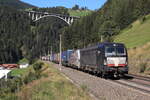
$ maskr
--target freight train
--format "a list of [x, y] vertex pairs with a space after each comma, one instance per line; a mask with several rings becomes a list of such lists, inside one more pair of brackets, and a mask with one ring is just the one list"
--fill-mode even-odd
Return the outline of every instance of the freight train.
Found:
[[[75, 50], [69, 50], [62, 52], [61, 59], [63, 65], [65, 66], [69, 66], [73, 68], [79, 69], [85, 71], [89, 71], [95, 74], [100, 75], [103, 77], [112, 76], [116, 77], [123, 76], [126, 74], [128, 74], [128, 56], [126, 47], [121, 43], [100, 43], [100, 44], [93, 46], [88, 47], [86, 48]], [[60, 60], [59, 56], [61, 55], [58, 52], [57, 54], [50, 55], [53, 56], [51, 60], [52, 61], [58, 63]]]

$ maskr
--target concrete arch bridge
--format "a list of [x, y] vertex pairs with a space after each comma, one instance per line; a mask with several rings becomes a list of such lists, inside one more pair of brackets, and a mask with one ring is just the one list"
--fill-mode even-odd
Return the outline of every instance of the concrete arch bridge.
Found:
[[74, 21], [79, 19], [81, 17], [71, 16], [59, 14], [56, 14], [44, 12], [28, 11], [25, 12], [28, 13], [29, 17], [31, 17], [32, 20], [36, 22], [37, 21], [38, 21], [43, 18], [50, 17], [55, 17], [60, 19], [67, 23], [69, 25], [71, 25]]

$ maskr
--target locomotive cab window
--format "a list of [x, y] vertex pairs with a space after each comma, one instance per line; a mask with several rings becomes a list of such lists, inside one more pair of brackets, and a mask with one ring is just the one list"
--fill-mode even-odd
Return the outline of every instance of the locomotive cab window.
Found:
[[106, 47], [105, 52], [106, 56], [110, 56], [115, 55], [115, 48], [113, 47]]
[[117, 47], [116, 50], [117, 55], [126, 55], [125, 48], [121, 47]]
[[126, 52], [124, 47], [118, 47], [112, 46], [114, 47], [106, 47], [105, 50], [105, 55], [108, 56], [122, 56], [126, 55]]

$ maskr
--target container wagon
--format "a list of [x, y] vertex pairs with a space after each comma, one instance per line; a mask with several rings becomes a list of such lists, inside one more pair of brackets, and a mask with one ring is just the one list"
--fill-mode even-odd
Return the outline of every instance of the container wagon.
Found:
[[61, 56], [62, 64], [66, 66], [69, 66], [69, 60], [71, 56], [71, 55], [73, 52], [73, 50], [66, 50], [68, 51], [63, 51]]
[[61, 54], [58, 53], [54, 54], [53, 58], [54, 56], [53, 60], [55, 61], [52, 61], [58, 64], [59, 64], [60, 59], [60, 55]]
[[80, 50], [74, 50], [70, 57], [69, 62], [68, 62], [71, 67], [78, 69], [80, 69]]
[[50, 57], [50, 61], [53, 62], [54, 62], [54, 54], [51, 54]]

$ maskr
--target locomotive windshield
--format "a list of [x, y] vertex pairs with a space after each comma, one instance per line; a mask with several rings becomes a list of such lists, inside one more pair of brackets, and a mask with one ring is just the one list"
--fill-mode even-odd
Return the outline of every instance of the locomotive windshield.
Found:
[[117, 47], [116, 50], [117, 55], [125, 55], [126, 53], [125, 52], [125, 48], [121, 47]]
[[126, 53], [125, 48], [121, 47], [106, 47], [105, 51], [105, 55], [108, 56], [122, 56], [126, 55]]

